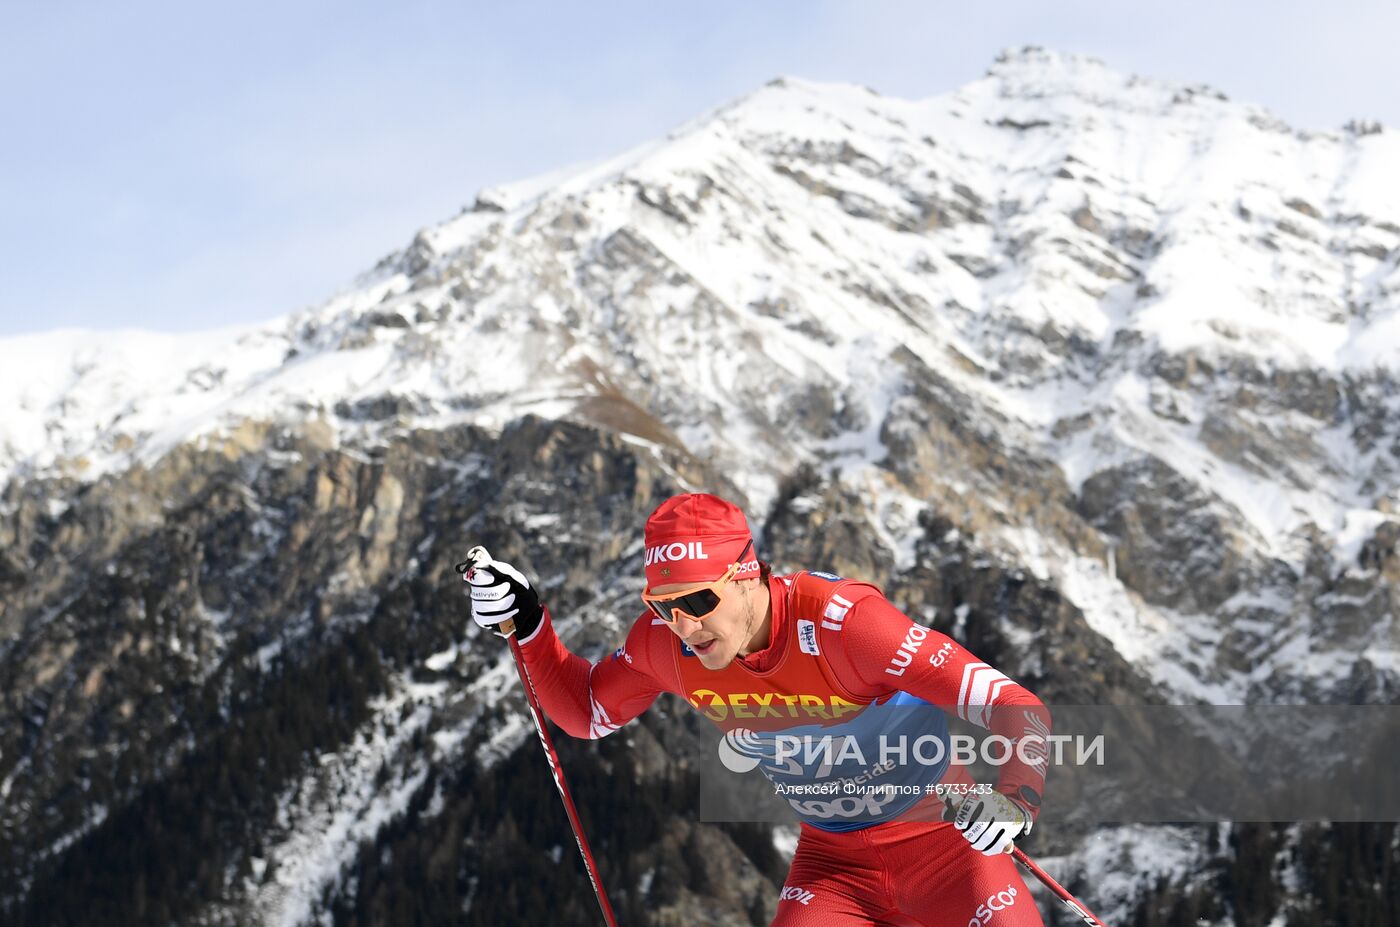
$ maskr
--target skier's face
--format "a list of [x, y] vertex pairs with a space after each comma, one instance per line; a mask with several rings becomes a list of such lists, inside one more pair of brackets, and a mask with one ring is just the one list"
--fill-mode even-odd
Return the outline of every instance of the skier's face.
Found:
[[[707, 670], [722, 670], [738, 655], [746, 654], [767, 644], [766, 640], [758, 641], [766, 613], [766, 602], [759, 608], [758, 579], [735, 580], [725, 588], [719, 606], [702, 620], [682, 616], [666, 625], [688, 645]], [[685, 584], [658, 587], [652, 591], [658, 595], [684, 588]]]

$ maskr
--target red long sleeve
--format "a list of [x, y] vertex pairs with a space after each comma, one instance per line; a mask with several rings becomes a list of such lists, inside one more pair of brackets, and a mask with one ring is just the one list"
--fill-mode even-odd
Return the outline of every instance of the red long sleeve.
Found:
[[[868, 594], [855, 599], [841, 632], [823, 630], [822, 646], [838, 679], [856, 694], [878, 697], [901, 690], [1008, 739], [1013, 747], [1010, 760], [1002, 766], [996, 788], [1021, 803], [1034, 816], [1038, 811], [1046, 773], [1051, 719], [1050, 712], [1035, 695], [983, 661], [945, 635], [915, 624], [871, 586]], [[1027, 742], [1019, 752], [1014, 747], [1023, 739]]]
[[655, 644], [662, 639], [651, 633], [649, 616], [643, 615], [634, 624], [623, 647], [595, 665], [568, 650], [555, 633], [548, 607], [535, 633], [521, 643], [521, 651], [543, 709], [550, 719], [572, 737], [594, 739], [608, 735], [644, 712], [662, 691], [679, 691], [672, 657]]

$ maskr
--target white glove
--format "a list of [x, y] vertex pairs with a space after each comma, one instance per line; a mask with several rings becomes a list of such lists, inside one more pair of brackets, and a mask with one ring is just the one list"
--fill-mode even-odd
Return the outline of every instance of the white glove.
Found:
[[952, 798], [955, 814], [953, 822], [955, 827], [971, 844], [973, 848], [988, 856], [1011, 852], [1014, 848], [1013, 841], [1031, 829], [1032, 821], [1026, 811], [1001, 792], [993, 791], [985, 793], [972, 793]]
[[542, 608], [537, 593], [522, 573], [508, 563], [493, 560], [485, 548], [477, 546], [468, 553], [468, 559], [456, 566], [466, 584], [466, 592], [471, 600], [472, 616], [476, 623], [502, 637], [509, 637], [498, 628], [502, 622], [514, 619], [515, 633], [520, 638], [528, 637], [538, 626], [542, 616]]

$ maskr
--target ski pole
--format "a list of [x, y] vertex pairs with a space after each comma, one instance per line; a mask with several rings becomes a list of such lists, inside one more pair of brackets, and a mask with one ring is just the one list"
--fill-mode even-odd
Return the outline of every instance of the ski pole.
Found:
[[[1012, 857], [1064, 903], [1090, 927], [1106, 927], [1101, 918], [1091, 912], [1074, 896], [1037, 864], [1021, 849], [1013, 845], [1010, 851]], [[954, 802], [953, 793], [950, 791], [944, 795], [944, 800], [950, 803]]]
[[1091, 927], [1105, 927], [1104, 922], [1090, 911], [1069, 892], [1032, 860], [1019, 848], [1013, 848], [1012, 853], [1013, 858], [1033, 875]]
[[[535, 730], [542, 745], [555, 783], [561, 797], [589, 878], [606, 924], [610, 927], [617, 927], [617, 923], [604, 889], [590, 848], [586, 840], [578, 814], [565, 780], [556, 750], [548, 733], [535, 690], [515, 635], [515, 624], [511, 618], [498, 624], [499, 629], [507, 638], [519, 677], [525, 690]], [[478, 546], [468, 551], [468, 561], [474, 565], [489, 566], [491, 559], [484, 547]]]

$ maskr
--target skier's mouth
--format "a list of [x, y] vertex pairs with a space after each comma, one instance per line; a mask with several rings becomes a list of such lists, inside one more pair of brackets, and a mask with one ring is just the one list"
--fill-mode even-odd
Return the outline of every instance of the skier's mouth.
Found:
[[699, 655], [705, 654], [712, 650], [717, 642], [716, 638], [702, 644], [689, 644], [692, 651]]

